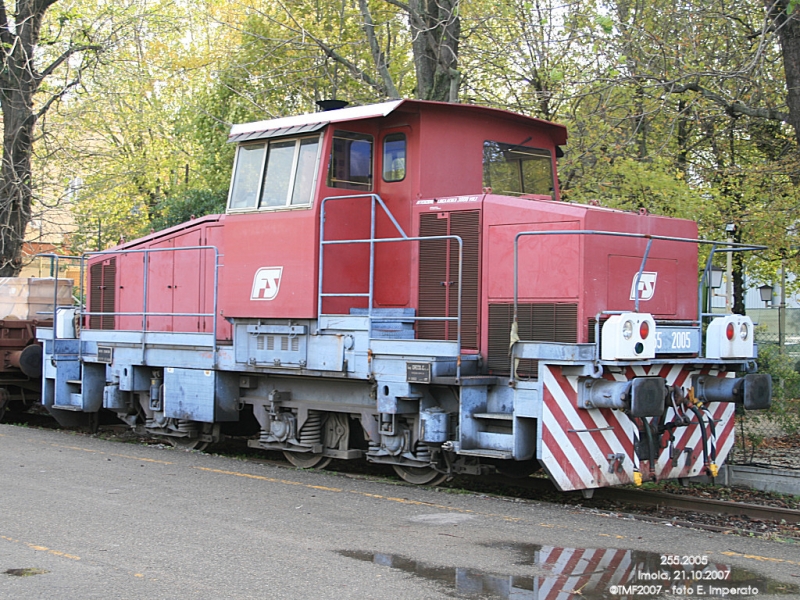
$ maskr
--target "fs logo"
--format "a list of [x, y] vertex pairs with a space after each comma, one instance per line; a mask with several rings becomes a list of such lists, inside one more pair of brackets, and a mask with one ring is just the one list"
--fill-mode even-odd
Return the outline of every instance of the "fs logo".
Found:
[[[653, 298], [655, 291], [657, 272], [642, 272], [639, 279], [638, 292], [639, 299], [642, 301], [646, 301]], [[637, 296], [636, 281], [637, 283], [637, 272], [633, 277], [630, 296], [630, 300], [635, 300]]]
[[262, 267], [255, 273], [251, 296], [251, 300], [273, 300], [277, 295], [279, 291], [283, 267]]

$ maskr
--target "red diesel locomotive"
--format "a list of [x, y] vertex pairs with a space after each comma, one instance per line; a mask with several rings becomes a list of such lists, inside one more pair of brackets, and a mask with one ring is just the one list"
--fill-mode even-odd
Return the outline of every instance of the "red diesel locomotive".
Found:
[[733, 445], [735, 408], [764, 409], [771, 401], [771, 378], [754, 373], [753, 323], [746, 316], [706, 314], [698, 279], [699, 244], [711, 244], [706, 273], [716, 252], [754, 248], [697, 239], [697, 226], [690, 221], [561, 202], [555, 163], [568, 136], [563, 126], [505, 111], [469, 105], [400, 100], [233, 126], [229, 140], [238, 145], [226, 214], [203, 217], [87, 257], [88, 303], [79, 333], [64, 325], [38, 330], [44, 345], [43, 403], [62, 424], [74, 424], [106, 408], [134, 428], [195, 449], [216, 441], [233, 425], [253, 423], [250, 446], [281, 451], [295, 466], [323, 468], [333, 457], [390, 464], [405, 481], [428, 485], [458, 473], [480, 474], [489, 470], [525, 474], [542, 466], [562, 491], [715, 473]]

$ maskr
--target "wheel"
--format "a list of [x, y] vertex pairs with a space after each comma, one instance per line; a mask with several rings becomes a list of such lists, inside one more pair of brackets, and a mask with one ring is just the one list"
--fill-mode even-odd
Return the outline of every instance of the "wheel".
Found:
[[183, 450], [192, 450], [203, 451], [209, 446], [211, 442], [204, 441], [198, 438], [181, 437], [165, 436], [167, 442], [175, 448]]
[[392, 465], [396, 473], [406, 482], [416, 485], [431, 485], [435, 486], [444, 482], [448, 478], [447, 474], [443, 474], [430, 467], [411, 467], [396, 465]]
[[[198, 436], [194, 437], [184, 436], [185, 437], [163, 436], [169, 444], [178, 449], [203, 451], [209, 447], [212, 443], [219, 440], [219, 425], [215, 425], [208, 423], [199, 423], [181, 420], [172, 420], [172, 424], [176, 430], [186, 433], [190, 433], [197, 432]], [[208, 437], [204, 440], [200, 435], [204, 437], [210, 435], [214, 441], [207, 441]]]
[[284, 451], [283, 453], [286, 459], [294, 466], [298, 468], [305, 469], [316, 468], [323, 469], [329, 465], [332, 460], [332, 457], [327, 457], [320, 453], [303, 453]]

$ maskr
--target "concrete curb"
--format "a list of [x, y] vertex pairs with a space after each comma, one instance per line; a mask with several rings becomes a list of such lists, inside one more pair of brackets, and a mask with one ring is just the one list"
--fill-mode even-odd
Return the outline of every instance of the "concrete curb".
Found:
[[711, 483], [724, 486], [744, 486], [759, 490], [795, 495], [800, 495], [800, 470], [792, 470], [767, 468], [743, 465], [724, 465], [720, 470], [718, 477], [712, 480], [708, 475], [694, 478], [691, 480], [700, 483]]

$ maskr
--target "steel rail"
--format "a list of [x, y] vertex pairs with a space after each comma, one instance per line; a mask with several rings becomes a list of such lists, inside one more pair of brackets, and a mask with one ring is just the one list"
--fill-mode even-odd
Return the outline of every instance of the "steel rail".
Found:
[[779, 521], [783, 520], [789, 523], [800, 523], [800, 510], [772, 506], [743, 503], [647, 490], [635, 490], [623, 488], [603, 488], [595, 491], [594, 497], [598, 499], [625, 502], [638, 505], [651, 506], [659, 506], [686, 510], [708, 514], [718, 514], [734, 516], [746, 516], [750, 518]]
[[[783, 520], [789, 523], [800, 523], [800, 510], [774, 506], [735, 502], [649, 490], [618, 487], [595, 488], [591, 500], [613, 501], [638, 506], [657, 506], [684, 510], [706, 514], [737, 516], [746, 516], [750, 518], [777, 521]], [[542, 478], [532, 478], [514, 479], [501, 476], [490, 476], [494, 483], [503, 483], [511, 487], [517, 487], [536, 492], [566, 494], [570, 493], [557, 490], [550, 479]]]

